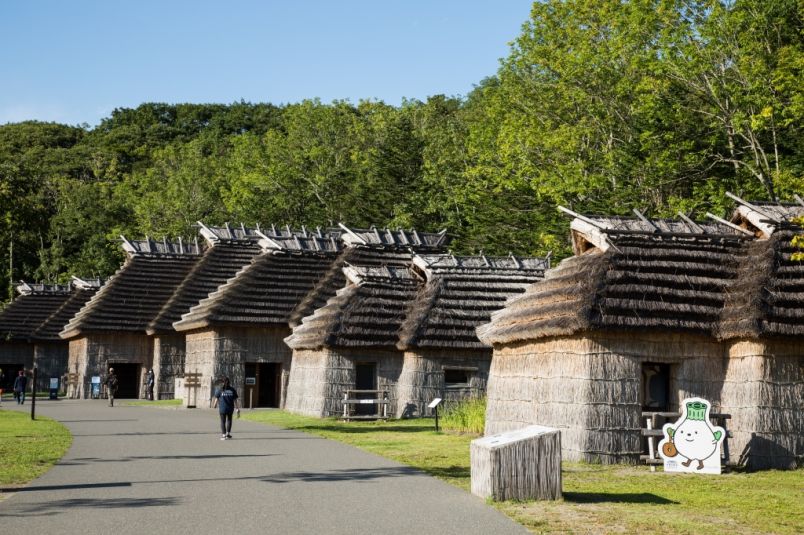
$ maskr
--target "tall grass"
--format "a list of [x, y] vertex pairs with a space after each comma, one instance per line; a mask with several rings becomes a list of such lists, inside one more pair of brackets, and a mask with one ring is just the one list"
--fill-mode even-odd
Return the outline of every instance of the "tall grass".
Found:
[[486, 406], [486, 397], [466, 400], [449, 405], [445, 411], [441, 421], [443, 429], [450, 431], [482, 435], [484, 431]]

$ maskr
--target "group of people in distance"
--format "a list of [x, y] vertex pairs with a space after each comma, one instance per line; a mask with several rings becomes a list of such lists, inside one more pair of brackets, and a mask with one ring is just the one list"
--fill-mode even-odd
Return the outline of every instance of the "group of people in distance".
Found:
[[[213, 398], [213, 407], [217, 407], [219, 412], [221, 433], [221, 440], [227, 440], [232, 438], [231, 432], [233, 416], [236, 410], [239, 419], [240, 413], [240, 402], [236, 389], [232, 386], [229, 377], [222, 377], [220, 386], [216, 391]], [[119, 387], [119, 381], [113, 367], [110, 367], [104, 382], [110, 407], [114, 407], [114, 399]], [[23, 370], [20, 370], [13, 384], [14, 399], [20, 404], [24, 404], [28, 379]], [[154, 400], [154, 390], [155, 376], [153, 369], [149, 369], [145, 377], [146, 399]], [[0, 385], [4, 378], [2, 369], [0, 369]], [[2, 398], [2, 391], [0, 387], [0, 401]]]

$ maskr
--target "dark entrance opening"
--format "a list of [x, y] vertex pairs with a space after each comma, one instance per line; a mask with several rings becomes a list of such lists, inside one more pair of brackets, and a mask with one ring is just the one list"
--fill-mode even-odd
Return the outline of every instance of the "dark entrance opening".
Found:
[[0, 380], [0, 388], [2, 388], [4, 392], [12, 392], [14, 382], [20, 370], [24, 370], [24, 363], [18, 363], [6, 364], [4, 363], [0, 365], [0, 369], [2, 369], [3, 377], [1, 382]]
[[245, 385], [242, 402], [243, 407], [261, 407], [278, 408], [280, 405], [281, 393], [281, 363], [245, 363]]
[[[357, 363], [355, 367], [355, 388], [358, 390], [377, 390], [377, 380], [376, 363]], [[377, 404], [358, 404], [355, 408], [355, 413], [359, 415], [370, 415], [377, 414]], [[377, 398], [377, 393], [357, 393], [355, 399], [372, 399]]]
[[642, 369], [641, 373], [642, 377], [641, 383], [642, 391], [642, 411], [664, 412], [669, 411], [671, 406], [670, 393], [670, 384], [671, 368], [670, 364], [646, 362], [642, 364]]
[[115, 397], [119, 399], [135, 399], [139, 398], [140, 371], [141, 367], [138, 363], [112, 363], [108, 366], [113, 368], [118, 378], [118, 389]]

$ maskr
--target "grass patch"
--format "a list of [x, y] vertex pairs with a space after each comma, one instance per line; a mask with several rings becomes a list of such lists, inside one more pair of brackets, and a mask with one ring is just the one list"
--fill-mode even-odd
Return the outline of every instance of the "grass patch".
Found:
[[444, 411], [443, 418], [440, 418], [440, 423], [444, 430], [462, 433], [468, 433], [480, 436], [484, 431], [486, 406], [486, 398], [482, 397], [459, 402], [452, 404]]
[[[639, 532], [685, 534], [804, 533], [804, 470], [725, 474], [720, 476], [650, 472], [648, 467], [591, 465], [579, 463], [562, 463], [564, 499], [556, 502], [504, 502], [493, 505], [535, 533], [626, 533]], [[243, 412], [244, 419], [306, 432], [352, 445], [417, 468], [468, 491], [470, 486], [469, 445], [473, 436], [435, 433], [432, 419], [348, 423], [335, 420], [304, 417], [277, 410]]]
[[39, 416], [33, 422], [28, 413], [0, 410], [0, 485], [24, 485], [44, 473], [63, 456], [72, 443], [72, 437], [66, 427], [51, 419]]
[[119, 404], [129, 406], [141, 406], [164, 407], [178, 407], [182, 406], [182, 399], [172, 399], [168, 400], [155, 400], [151, 401], [147, 400], [119, 401]]

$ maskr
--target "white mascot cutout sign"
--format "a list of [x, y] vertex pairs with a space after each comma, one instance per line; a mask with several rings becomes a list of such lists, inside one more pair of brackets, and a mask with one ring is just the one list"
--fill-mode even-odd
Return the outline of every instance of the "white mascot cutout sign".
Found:
[[668, 423], [663, 426], [664, 439], [659, 443], [659, 453], [664, 461], [664, 471], [669, 472], [685, 472], [717, 474], [721, 474], [721, 446], [726, 434], [723, 428], [711, 425], [709, 418], [711, 403], [701, 398], [686, 398], [682, 404], [683, 412], [681, 417], [676, 423]]

